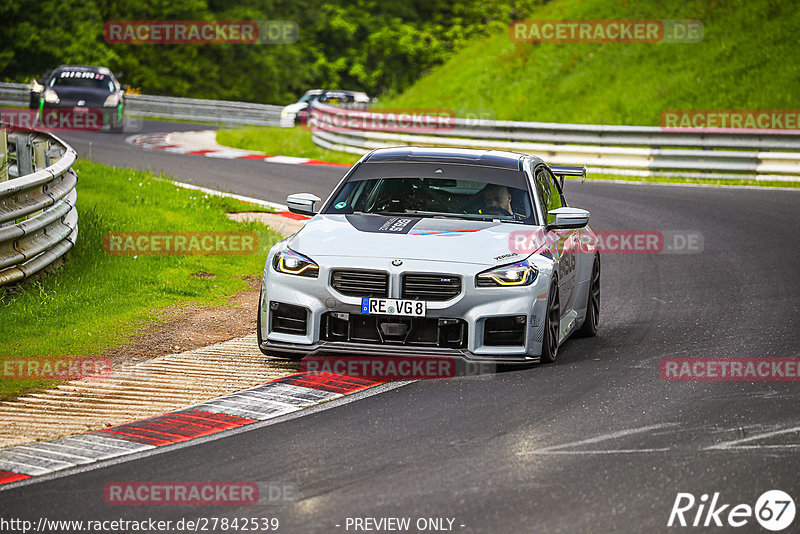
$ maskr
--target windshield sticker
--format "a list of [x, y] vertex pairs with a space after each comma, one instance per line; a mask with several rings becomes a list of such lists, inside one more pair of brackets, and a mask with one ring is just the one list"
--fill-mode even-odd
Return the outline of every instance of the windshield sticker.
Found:
[[335, 205], [336, 210], [337, 209], [342, 209], [346, 207], [348, 203], [344, 202], [340, 202]]
[[63, 71], [59, 74], [61, 78], [75, 78], [94, 79], [98, 79], [102, 80], [105, 76], [105, 75], [98, 73], [86, 71]]

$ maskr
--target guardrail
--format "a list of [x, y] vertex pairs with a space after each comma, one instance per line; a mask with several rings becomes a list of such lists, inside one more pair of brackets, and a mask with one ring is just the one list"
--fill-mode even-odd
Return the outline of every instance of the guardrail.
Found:
[[28, 107], [29, 99], [30, 90], [29, 85], [25, 84], [11, 83], [0, 83], [0, 106], [21, 106]]
[[76, 159], [75, 151], [55, 136], [40, 133], [0, 132], [0, 214], [0, 286], [15, 282], [31, 276], [54, 262], [74, 246], [78, 232], [78, 214], [75, 206], [77, 197], [76, 186], [77, 176], [72, 167]]
[[280, 125], [281, 106], [226, 101], [139, 95], [125, 95], [127, 113], [160, 118], [205, 121], [228, 124], [276, 126]]
[[560, 165], [587, 165], [589, 172], [636, 176], [679, 176], [692, 178], [800, 181], [800, 132], [784, 133], [758, 130], [730, 132], [693, 132], [655, 127], [588, 125], [459, 119], [446, 117], [429, 129], [412, 115], [395, 115], [342, 109], [327, 105], [314, 103], [311, 115], [312, 140], [324, 148], [363, 155], [373, 149], [395, 146], [442, 146], [506, 150], [537, 155], [549, 163]]
[[[281, 106], [218, 100], [211, 100], [127, 94], [125, 98], [126, 114], [158, 118], [188, 120], [230, 124], [280, 126]], [[18, 106], [27, 107], [29, 102], [29, 88], [28, 84], [0, 83], [0, 106]]]

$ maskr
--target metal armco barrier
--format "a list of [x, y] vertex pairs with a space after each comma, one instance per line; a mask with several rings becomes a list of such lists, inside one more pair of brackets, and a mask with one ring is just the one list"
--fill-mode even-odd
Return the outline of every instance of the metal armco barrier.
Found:
[[27, 107], [29, 102], [29, 85], [16, 83], [0, 83], [0, 106], [20, 106]]
[[311, 116], [312, 138], [315, 143], [324, 148], [363, 155], [373, 149], [395, 146], [441, 146], [506, 150], [537, 155], [549, 163], [560, 165], [587, 165], [591, 172], [635, 176], [680, 176], [689, 178], [800, 181], [800, 132], [783, 133], [757, 130], [730, 132], [693, 132], [655, 127], [592, 125], [457, 119], [445, 119], [437, 127], [427, 128], [413, 117], [341, 109], [332, 106], [314, 103]]
[[[77, 195], [76, 188], [77, 176], [72, 167], [76, 159], [75, 151], [55, 136], [39, 133], [4, 132], [0, 132], [0, 160], [3, 164], [0, 174], [0, 287], [29, 277], [51, 264], [74, 246], [78, 232], [78, 214], [75, 206]], [[2, 140], [7, 137], [7, 150]]]
[[125, 95], [126, 113], [161, 118], [206, 121], [218, 123], [252, 125], [279, 126], [280, 120], [281, 106], [225, 101], [166, 97], [142, 95]]
[[[204, 121], [217, 123], [234, 124], [276, 126], [280, 125], [281, 106], [248, 103], [240, 102], [127, 94], [125, 98], [126, 114], [147, 116], [157, 118]], [[29, 102], [29, 88], [28, 84], [0, 83], [0, 106], [16, 106], [27, 107]]]

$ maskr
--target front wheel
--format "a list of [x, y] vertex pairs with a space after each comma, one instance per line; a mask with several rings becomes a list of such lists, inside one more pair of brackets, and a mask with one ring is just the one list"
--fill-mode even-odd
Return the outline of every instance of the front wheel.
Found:
[[124, 130], [124, 119], [118, 120], [120, 121], [115, 121], [113, 117], [112, 117], [109, 124], [109, 131], [113, 133], [122, 133]]
[[560, 319], [561, 317], [558, 282], [558, 278], [554, 276], [548, 296], [548, 301], [542, 345], [541, 363], [552, 363], [556, 361], [557, 357], [559, 341]]
[[587, 298], [587, 304], [586, 317], [584, 322], [580, 329], [576, 331], [576, 337], [592, 337], [596, 335], [598, 330], [599, 320], [600, 292], [600, 261], [599, 256], [595, 256], [590, 282], [589, 292]]

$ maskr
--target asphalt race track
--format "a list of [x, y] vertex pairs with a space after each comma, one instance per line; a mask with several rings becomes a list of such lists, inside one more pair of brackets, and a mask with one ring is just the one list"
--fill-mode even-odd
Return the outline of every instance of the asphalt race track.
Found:
[[261, 198], [276, 202], [284, 203], [287, 195], [298, 192], [298, 187], [324, 198], [344, 174], [344, 166], [332, 170], [322, 166], [304, 166], [302, 172], [290, 165], [247, 160], [228, 160], [199, 157], [188, 157], [176, 158], [174, 154], [157, 151], [146, 151], [126, 143], [125, 139], [132, 135], [148, 133], [216, 129], [212, 126], [186, 123], [174, 123], [147, 120], [135, 130], [117, 134], [106, 132], [76, 132], [57, 134], [75, 149], [82, 158], [90, 155], [92, 159], [110, 166], [151, 170], [157, 173], [163, 171], [173, 176], [176, 180], [256, 198]]
[[[451, 518], [456, 532], [656, 532], [699, 529], [666, 528], [678, 492], [718, 495], [720, 504], [754, 506], [762, 492], [778, 489], [800, 498], [800, 382], [678, 382], [662, 380], [658, 364], [665, 357], [783, 357], [800, 355], [800, 191], [570, 182], [565, 189], [569, 204], [590, 210], [594, 230], [692, 230], [702, 232], [704, 249], [696, 254], [605, 254], [603, 261], [600, 331], [595, 339], [572, 339], [562, 346], [558, 363], [464, 379], [418, 382], [271, 425], [137, 459], [0, 491], [0, 517], [98, 520], [123, 518], [278, 517], [281, 532], [346, 532], [347, 517]], [[283, 203], [287, 193], [309, 191], [325, 197], [345, 169], [273, 164], [146, 152], [124, 144], [125, 134], [67, 134], [62, 137], [84, 155], [91, 139], [93, 158], [107, 164], [164, 170], [183, 181]], [[103, 486], [109, 481], [187, 481], [191, 480], [276, 481], [296, 485], [300, 499], [288, 504], [234, 507], [110, 506], [103, 501]], [[195, 125], [145, 122], [145, 132], [201, 128]], [[741, 532], [764, 532], [752, 516]], [[686, 517], [693, 521], [697, 506]]]

